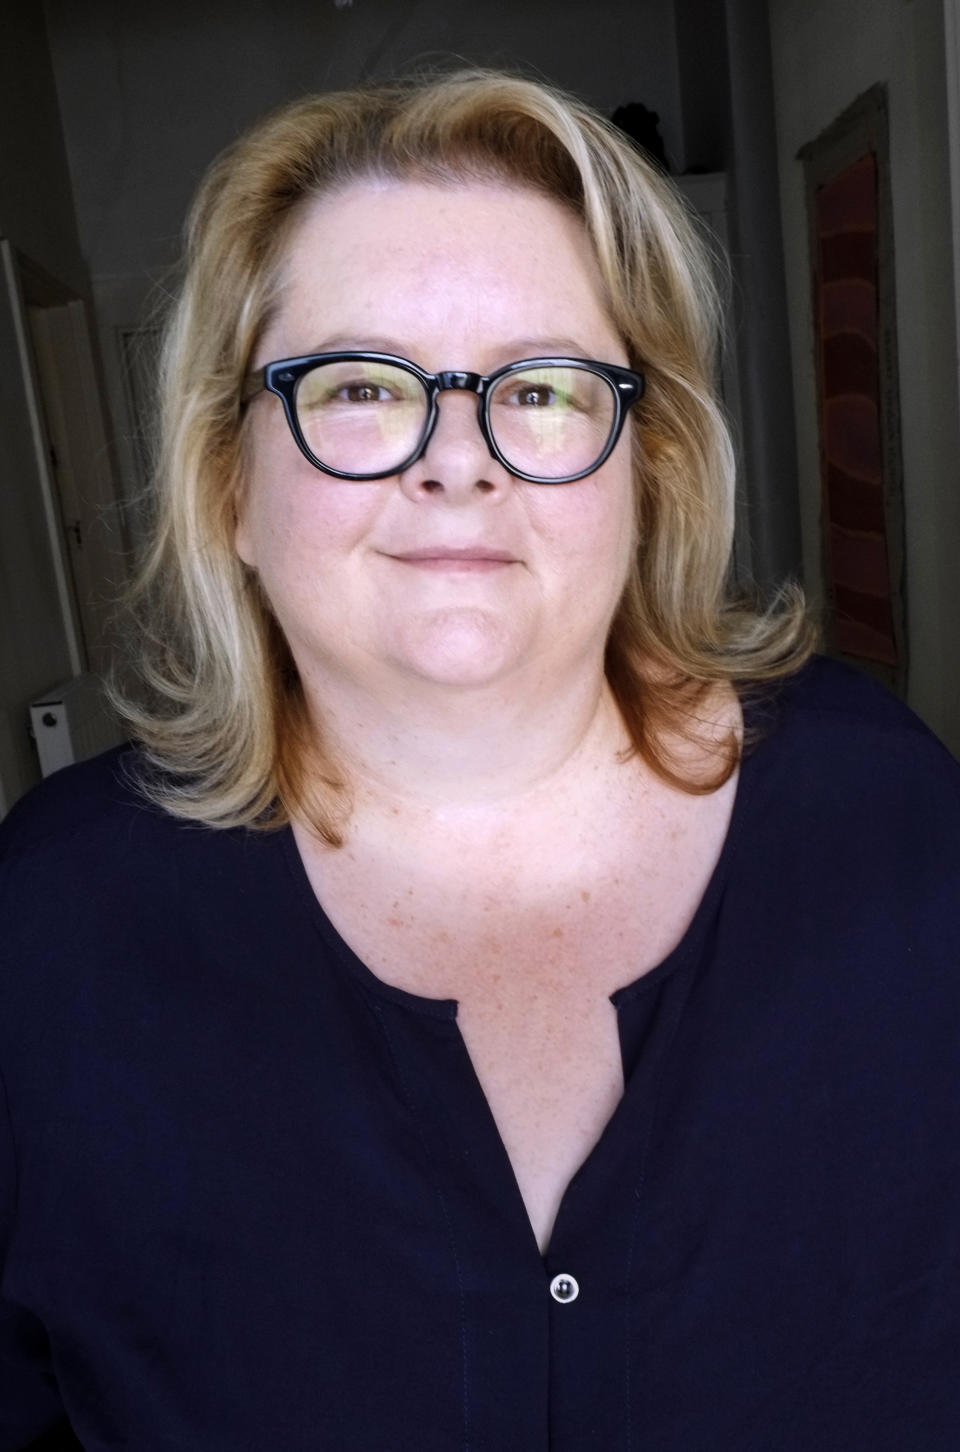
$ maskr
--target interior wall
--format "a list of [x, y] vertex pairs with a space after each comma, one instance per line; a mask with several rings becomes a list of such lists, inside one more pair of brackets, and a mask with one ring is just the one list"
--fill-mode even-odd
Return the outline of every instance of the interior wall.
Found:
[[0, 56], [0, 227], [28, 256], [74, 292], [86, 296], [90, 283], [81, 252], [57, 94], [41, 7], [36, 4], [4, 7], [2, 43]]
[[[57, 589], [14, 320], [5, 285], [0, 280], [0, 427], [4, 443], [0, 455], [0, 815], [40, 774], [27, 731], [27, 706], [37, 695], [73, 673]], [[40, 7], [23, 5], [6, 8], [0, 57], [0, 234], [48, 273], [79, 295], [90, 291], [79, 242], [55, 86]]]
[[730, 157], [730, 80], [726, 38], [725, 5], [714, 0], [675, 0], [674, 10], [678, 68], [681, 96], [685, 169], [700, 172], [722, 171], [729, 165]]
[[743, 492], [748, 508], [753, 582], [767, 599], [785, 580], [803, 577], [787, 300], [778, 200], [778, 171], [770, 39], [766, 0], [725, 0], [724, 50], [729, 74], [728, 167], [731, 178], [731, 258], [734, 286], [734, 345], [738, 355], [744, 434], [742, 445]]
[[942, 0], [804, 0], [769, 0], [782, 220], [790, 310], [803, 544], [807, 582], [821, 598], [820, 485], [811, 286], [803, 168], [796, 155], [869, 87], [881, 81], [888, 86], [906, 544], [906, 593], [910, 704], [960, 755], [960, 571], [957, 567], [960, 515], [956, 334]]
[[786, 294], [780, 233], [779, 196], [767, 0], [674, 0], [686, 166], [691, 172], [724, 172], [726, 179], [726, 239], [730, 264], [728, 351], [736, 364], [736, 399], [732, 420], [739, 466], [736, 579], [767, 598], [787, 579], [802, 576], [802, 566]]
[[177, 256], [182, 219], [198, 180], [214, 155], [264, 112], [306, 92], [340, 88], [413, 66], [451, 59], [518, 67], [572, 89], [606, 113], [625, 102], [639, 99], [659, 113], [669, 154], [682, 166], [683, 151], [672, 0], [597, 0], [589, 6], [589, 41], [584, 37], [584, 8], [580, 0], [530, 0], [508, 6], [450, 5], [447, 0], [245, 0], [209, 0], [204, 5], [174, 0], [160, 6], [131, 6], [127, 0], [47, 0], [48, 26], [67, 138], [81, 235], [93, 277], [101, 280], [165, 266]]

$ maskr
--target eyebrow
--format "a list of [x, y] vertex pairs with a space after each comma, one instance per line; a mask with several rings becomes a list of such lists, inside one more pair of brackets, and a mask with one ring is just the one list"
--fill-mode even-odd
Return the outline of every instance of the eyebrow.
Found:
[[[495, 350], [502, 363], [538, 357], [561, 356], [588, 359], [593, 356], [580, 341], [567, 337], [550, 336], [546, 337], [510, 339]], [[337, 334], [322, 341], [308, 351], [314, 353], [345, 351], [387, 353], [417, 361], [406, 345], [386, 336]]]
[[586, 359], [593, 355], [580, 341], [567, 337], [549, 336], [547, 337], [512, 339], [505, 347], [505, 351], [510, 351], [513, 357], [561, 355]]

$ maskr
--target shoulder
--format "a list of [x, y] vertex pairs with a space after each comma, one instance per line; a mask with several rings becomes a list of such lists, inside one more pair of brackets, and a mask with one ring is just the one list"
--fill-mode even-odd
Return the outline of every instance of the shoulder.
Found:
[[124, 840], [138, 827], [154, 832], [173, 829], [174, 820], [151, 804], [139, 785], [146, 768], [138, 748], [128, 744], [59, 771], [38, 784], [16, 803], [0, 825], [0, 870], [8, 870], [12, 863], [34, 856], [53, 858], [65, 853], [76, 859], [80, 846], [86, 854], [99, 845], [122, 853]]
[[766, 687], [762, 686], [746, 692], [747, 710], [755, 709], [764, 717], [782, 722], [802, 719], [808, 726], [817, 721], [836, 729], [844, 726], [925, 736], [935, 739], [921, 720], [886, 688], [867, 675], [849, 666], [823, 656], [814, 656], [800, 671]]
[[220, 829], [182, 819], [152, 802], [143, 787], [151, 768], [139, 748], [128, 745], [55, 773], [26, 794], [0, 824], [0, 919], [13, 923], [28, 920], [36, 926], [44, 913], [62, 922], [71, 912], [80, 918], [109, 911], [115, 920], [125, 915], [169, 912], [172, 898], [197, 881], [205, 884], [223, 877], [225, 865], [236, 853], [239, 840], [254, 835], [239, 829]]
[[78, 826], [91, 818], [102, 815], [104, 808], [129, 798], [138, 769], [139, 753], [134, 744], [128, 743], [81, 762], [64, 768], [43, 779], [15, 803], [0, 825], [0, 842], [38, 840], [65, 827]]
[[745, 710], [748, 727], [758, 734], [743, 762], [722, 912], [737, 955], [756, 968], [765, 993], [775, 983], [787, 998], [775, 999], [795, 1041], [807, 1047], [834, 1033], [842, 1037], [848, 1065], [858, 1062], [876, 1092], [877, 1064], [887, 1063], [891, 1082], [913, 1069], [903, 1061], [918, 1052], [937, 1059], [951, 1095], [956, 1095], [956, 1035], [960, 1015], [960, 765], [917, 717], [880, 686], [835, 663], [818, 660]]
[[65, 963], [95, 953], [98, 935], [122, 933], [124, 924], [158, 922], [160, 911], [151, 911], [152, 900], [172, 894], [171, 864], [178, 854], [169, 850], [179, 829], [175, 820], [152, 806], [136, 785], [143, 760], [135, 747], [124, 747], [62, 770], [41, 782], [18, 801], [0, 826], [0, 919], [5, 925], [0, 956], [6, 990], [10, 964], [38, 962], [59, 955]]
[[926, 783], [960, 810], [960, 764], [922, 721], [911, 710], [875, 681], [840, 663], [818, 656], [797, 674], [769, 689], [747, 694], [744, 704], [748, 756], [755, 755], [766, 769], [801, 775], [811, 785], [819, 782], [821, 790], [847, 794], [868, 787], [872, 796], [899, 796]]
[[741, 820], [750, 878], [775, 897], [781, 910], [804, 901], [804, 911], [824, 930], [850, 916], [859, 920], [868, 909], [878, 924], [911, 921], [911, 932], [924, 937], [939, 933], [941, 946], [960, 956], [960, 764], [909, 709], [876, 683], [835, 662], [820, 659], [744, 708], [749, 743], [741, 776], [744, 802]]
[[191, 964], [225, 961], [255, 963], [257, 954], [266, 954], [288, 904], [286, 857], [278, 849], [278, 833], [193, 823], [152, 803], [139, 785], [148, 767], [137, 748], [124, 748], [53, 775], [19, 802], [0, 826], [0, 1041], [8, 1024], [19, 1022], [13, 1002], [35, 1014], [40, 1006], [70, 1001], [82, 1013], [78, 995], [101, 993], [108, 997], [139, 977], [160, 985]]

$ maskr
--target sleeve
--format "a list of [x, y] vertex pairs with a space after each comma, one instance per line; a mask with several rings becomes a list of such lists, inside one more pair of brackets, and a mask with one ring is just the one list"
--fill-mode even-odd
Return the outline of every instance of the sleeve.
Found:
[[16, 1205], [16, 1159], [5, 1088], [0, 1075], [0, 1452], [20, 1452], [37, 1444], [37, 1449], [66, 1449], [79, 1446], [66, 1427], [64, 1410], [57, 1390], [48, 1341], [44, 1328], [33, 1315], [5, 1296], [5, 1275]]

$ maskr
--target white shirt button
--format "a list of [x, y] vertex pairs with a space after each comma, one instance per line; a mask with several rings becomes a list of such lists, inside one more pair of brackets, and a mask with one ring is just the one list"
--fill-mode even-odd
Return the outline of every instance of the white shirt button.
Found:
[[579, 1286], [577, 1280], [572, 1275], [561, 1273], [553, 1277], [549, 1287], [551, 1296], [559, 1303], [566, 1304], [575, 1300], [579, 1294]]

